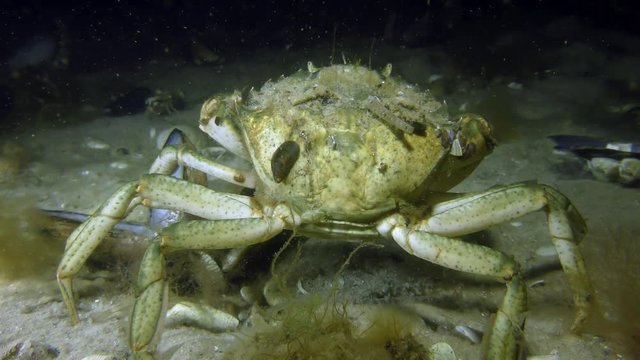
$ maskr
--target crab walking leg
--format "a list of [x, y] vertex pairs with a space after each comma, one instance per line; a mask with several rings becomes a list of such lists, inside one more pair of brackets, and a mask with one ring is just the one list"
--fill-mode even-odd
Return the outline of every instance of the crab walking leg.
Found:
[[591, 302], [592, 294], [591, 286], [581, 252], [578, 246], [580, 240], [586, 232], [586, 225], [581, 216], [565, 196], [555, 189], [548, 186], [542, 185], [549, 200], [547, 205], [548, 211], [548, 224], [550, 233], [564, 271], [567, 275], [572, 288], [574, 302], [577, 308], [577, 314], [572, 326], [572, 330], [577, 331], [586, 319]]
[[197, 170], [225, 181], [249, 188], [255, 188], [256, 176], [253, 171], [243, 171], [217, 163], [184, 146], [168, 146], [163, 148], [158, 156], [153, 163], [149, 172], [164, 174], [172, 173], [175, 168], [179, 165], [186, 166]]
[[444, 267], [475, 274], [488, 276], [507, 283], [507, 291], [493, 323], [490, 333], [485, 339], [487, 345], [485, 359], [515, 359], [518, 349], [519, 339], [524, 321], [524, 313], [526, 306], [526, 290], [518, 272], [518, 266], [511, 258], [500, 252], [483, 246], [469, 243], [459, 240], [408, 228], [405, 224], [406, 220], [399, 215], [393, 215], [380, 222], [377, 229], [382, 235], [391, 237], [408, 253]]
[[519, 346], [522, 342], [521, 340], [524, 323], [524, 315], [527, 305], [527, 297], [526, 288], [520, 275], [515, 275], [507, 285], [507, 290], [502, 303], [496, 314], [491, 328], [483, 341], [484, 347], [484, 358], [492, 360], [495, 359], [516, 359], [520, 350]]
[[197, 184], [165, 175], [153, 174], [142, 176], [138, 182], [131, 182], [121, 187], [90, 217], [75, 230], [69, 237], [66, 244], [65, 251], [57, 272], [58, 283], [66, 306], [73, 323], [78, 322], [78, 317], [73, 300], [72, 278], [80, 269], [95, 249], [112, 229], [117, 224], [129, 214], [133, 208], [141, 203], [146, 206], [175, 210], [210, 219], [257, 218], [263, 216], [257, 204], [252, 198], [234, 194], [220, 193]]
[[572, 288], [574, 301], [577, 310], [572, 329], [577, 330], [587, 317], [592, 291], [585, 267], [583, 258], [578, 246], [586, 231], [586, 225], [582, 217], [566, 197], [550, 186], [533, 183], [521, 183], [496, 188], [483, 192], [464, 196], [460, 198], [435, 205], [432, 211], [433, 215], [419, 224], [416, 229], [446, 236], [458, 236], [471, 233], [524, 215], [531, 212], [543, 209], [547, 212], [549, 232], [558, 254], [560, 262]]
[[276, 208], [274, 215], [269, 217], [244, 219], [210, 220], [198, 220], [186, 221], [169, 226], [159, 236], [149, 247], [142, 261], [136, 287], [136, 299], [130, 323], [130, 334], [129, 345], [138, 358], [151, 358], [152, 347], [151, 343], [157, 331], [164, 303], [164, 255], [168, 252], [181, 250], [225, 249], [250, 245], [266, 241], [281, 232], [290, 219]]
[[144, 205], [148, 207], [174, 210], [183, 212], [207, 219], [230, 219], [255, 218], [263, 216], [259, 206], [252, 197], [228, 193], [221, 193], [201, 185], [167, 176], [155, 174], [149, 174], [141, 177], [136, 190]]
[[136, 183], [131, 182], [122, 186], [90, 217], [71, 233], [67, 240], [63, 257], [57, 269], [57, 281], [64, 301], [73, 323], [78, 323], [78, 317], [74, 302], [72, 279], [95, 249], [114, 226], [127, 216], [130, 211], [138, 204], [134, 199]]

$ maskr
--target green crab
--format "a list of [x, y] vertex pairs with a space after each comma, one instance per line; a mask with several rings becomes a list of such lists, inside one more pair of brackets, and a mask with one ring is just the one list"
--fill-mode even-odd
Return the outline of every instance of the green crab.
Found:
[[[465, 114], [452, 121], [445, 106], [423, 90], [391, 76], [391, 67], [387, 66], [381, 73], [357, 65], [335, 65], [318, 69], [309, 63], [309, 71], [267, 82], [261, 89], [213, 97], [203, 104], [199, 127], [229, 151], [251, 164], [251, 170], [234, 169], [212, 161], [186, 146], [170, 146], [163, 149], [146, 175], [121, 187], [85, 222], [70, 235], [57, 274], [58, 283], [72, 320], [78, 320], [73, 298], [72, 279], [105, 235], [137, 205], [174, 210], [190, 214], [200, 219], [178, 222], [164, 229], [150, 244], [142, 260], [137, 282], [136, 299], [130, 324], [130, 347], [138, 358], [151, 357], [154, 350], [151, 342], [163, 314], [165, 255], [171, 251], [209, 249], [234, 249], [267, 241], [288, 228], [300, 236], [371, 241], [382, 238], [392, 239], [410, 254], [451, 269], [491, 277], [506, 284], [506, 293], [489, 331], [485, 357], [489, 359], [508, 359], [516, 357], [526, 304], [526, 289], [519, 267], [512, 258], [497, 250], [463, 241], [458, 237], [540, 210], [546, 211], [551, 238], [572, 288], [577, 311], [574, 328], [586, 318], [591, 289], [578, 245], [587, 228], [579, 213], [565, 196], [550, 186], [533, 183], [519, 183], [470, 194], [450, 194], [445, 192], [470, 174], [494, 146], [489, 124], [479, 115]], [[217, 192], [204, 186], [168, 176], [180, 165], [255, 191], [253, 196]]]

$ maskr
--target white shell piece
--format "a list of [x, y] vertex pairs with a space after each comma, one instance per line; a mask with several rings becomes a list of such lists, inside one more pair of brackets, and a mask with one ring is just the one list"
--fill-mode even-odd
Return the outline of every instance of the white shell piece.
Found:
[[462, 156], [463, 154], [463, 153], [459, 140], [456, 138], [453, 142], [451, 146], [450, 154], [454, 156]]
[[240, 290], [240, 295], [243, 300], [247, 303], [249, 304], [253, 304], [258, 301], [258, 296], [257, 296], [255, 291], [252, 287], [248, 286], [242, 286]]
[[427, 320], [430, 323], [434, 323], [441, 327], [449, 329], [454, 328], [459, 324], [465, 324], [472, 329], [482, 329], [484, 325], [481, 318], [474, 319], [456, 310], [441, 308], [431, 304], [418, 302], [414, 302], [412, 303], [404, 303], [402, 308], [405, 308], [416, 314], [423, 319]]
[[443, 78], [444, 77], [440, 74], [433, 74], [431, 75], [430, 75], [427, 81], [429, 83], [430, 83], [434, 82]]
[[429, 359], [434, 360], [456, 360], [456, 356], [455, 353], [449, 344], [442, 342], [434, 344], [430, 347], [429, 352]]
[[532, 288], [540, 287], [545, 285], [546, 283], [544, 279], [540, 279], [540, 280], [535, 281], [530, 284], [529, 286]]
[[299, 278], [296, 285], [297, 287], [298, 293], [303, 295], [307, 295], [309, 293], [303, 287], [300, 279]]
[[167, 324], [172, 325], [179, 324], [193, 326], [205, 329], [214, 332], [224, 331], [234, 329], [238, 326], [239, 321], [235, 316], [209, 306], [187, 302], [181, 302], [172, 307], [167, 313]]
[[482, 338], [480, 334], [475, 330], [467, 326], [463, 325], [457, 325], [454, 329], [457, 333], [461, 335], [473, 343], [476, 344], [480, 343]]

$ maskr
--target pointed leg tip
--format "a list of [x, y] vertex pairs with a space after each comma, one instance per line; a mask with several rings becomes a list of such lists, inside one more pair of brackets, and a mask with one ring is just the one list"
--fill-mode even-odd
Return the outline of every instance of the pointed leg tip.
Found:
[[140, 352], [135, 352], [133, 356], [133, 359], [136, 360], [154, 360], [154, 356], [151, 353], [144, 351]]
[[58, 284], [62, 297], [62, 299], [65, 305], [69, 315], [71, 324], [74, 325], [79, 323], [79, 317], [75, 305], [74, 300], [74, 296], [72, 288], [72, 279], [63, 273], [58, 272], [57, 276], [57, 280]]
[[577, 313], [575, 318], [571, 326], [571, 332], [575, 333], [579, 333], [582, 332], [585, 327], [586, 322], [587, 318], [587, 312], [582, 310]]

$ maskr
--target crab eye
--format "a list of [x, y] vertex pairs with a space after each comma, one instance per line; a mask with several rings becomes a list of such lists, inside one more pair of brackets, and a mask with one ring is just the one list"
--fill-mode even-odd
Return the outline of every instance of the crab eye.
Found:
[[284, 181], [299, 157], [300, 151], [299, 145], [293, 141], [285, 141], [275, 151], [271, 160], [271, 168], [274, 179], [277, 183]]
[[223, 122], [223, 121], [222, 117], [218, 116], [214, 116], [213, 118], [215, 125], [220, 126]]

